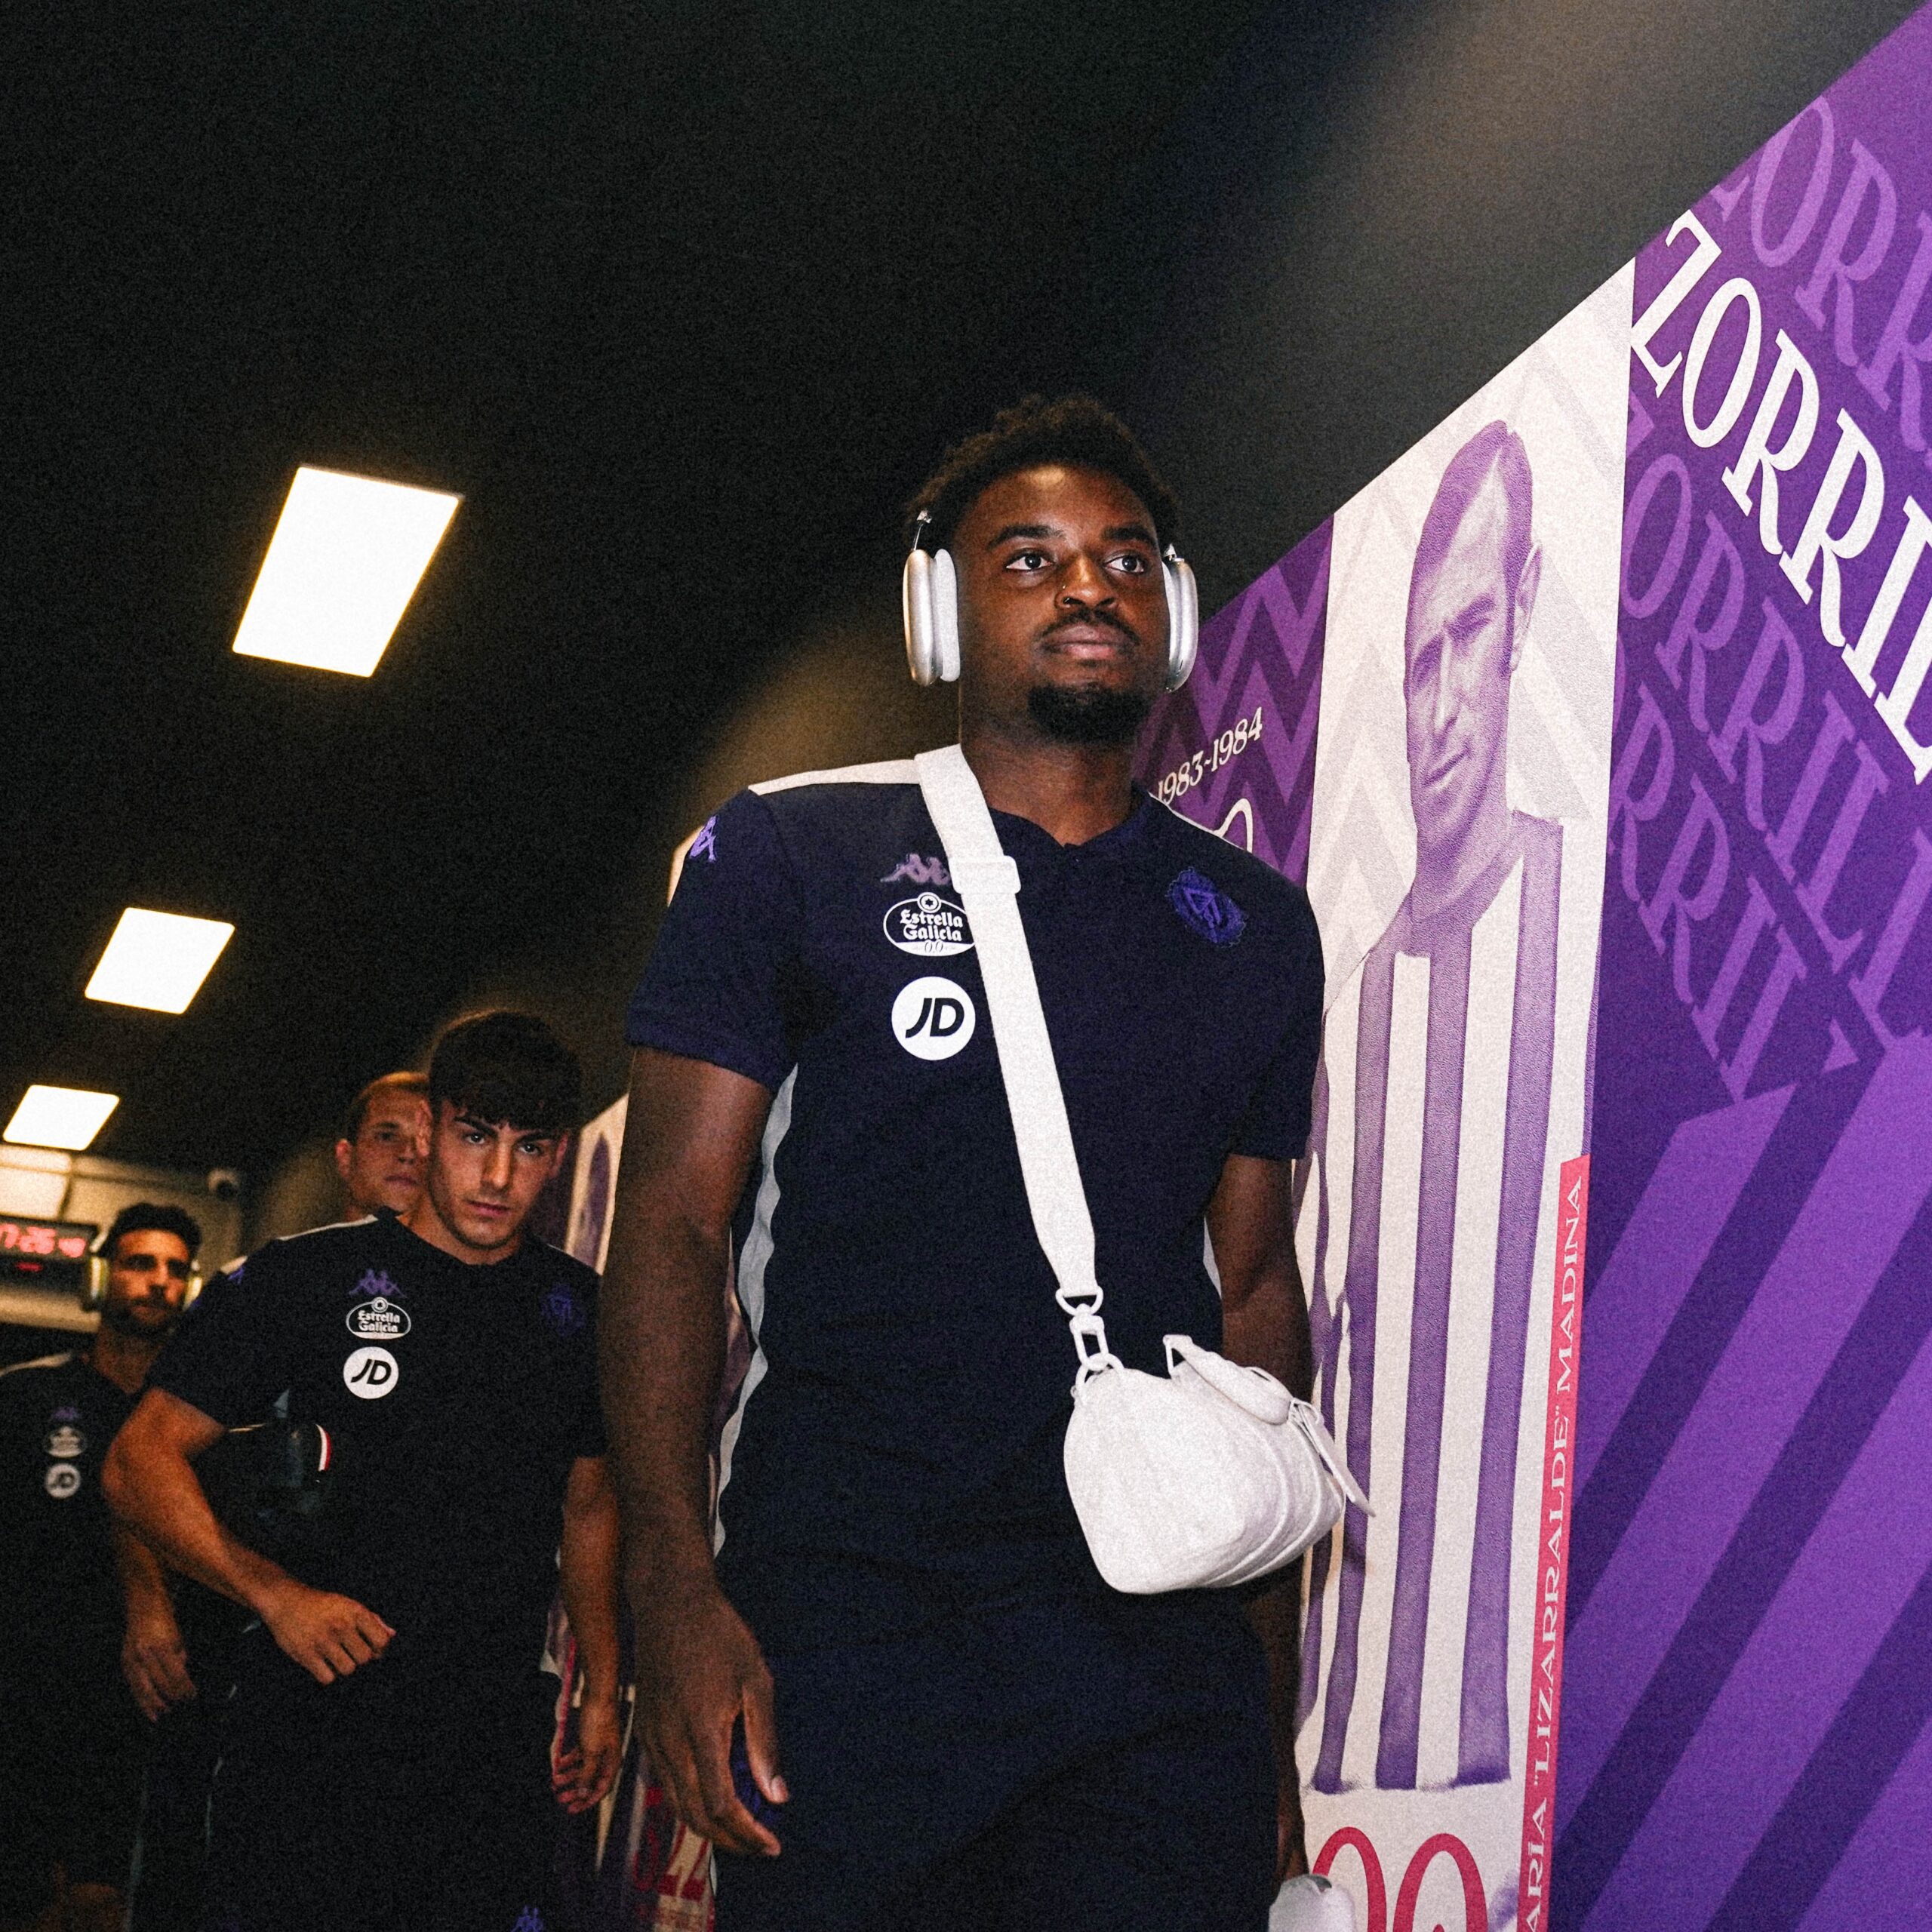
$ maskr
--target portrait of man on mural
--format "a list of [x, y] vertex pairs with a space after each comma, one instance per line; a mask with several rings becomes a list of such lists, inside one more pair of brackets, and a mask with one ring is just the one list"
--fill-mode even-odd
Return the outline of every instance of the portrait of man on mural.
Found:
[[[1426, 1673], [1447, 1665], [1430, 1651], [1431, 1605], [1463, 1601], [1456, 1783], [1498, 1783], [1510, 1775], [1507, 1687], [1512, 1521], [1536, 1234], [1549, 1109], [1562, 826], [1510, 805], [1507, 780], [1511, 692], [1530, 635], [1543, 561], [1534, 531], [1534, 483], [1524, 441], [1503, 421], [1489, 421], [1461, 446], [1445, 469], [1423, 525], [1410, 577], [1403, 645], [1404, 743], [1417, 856], [1409, 892], [1363, 962], [1353, 1069], [1355, 1154], [1343, 1315], [1327, 1337], [1333, 1355], [1346, 1327], [1351, 1389], [1346, 1439], [1352, 1466], [1366, 1484], [1377, 1441], [1389, 1440], [1383, 1404], [1401, 1414], [1398, 1469], [1374, 1470], [1381, 1494], [1398, 1486], [1401, 1502], [1381, 1709], [1358, 1716], [1375, 1725], [1374, 1783], [1387, 1789], [1416, 1786]], [[1315, 1780], [1338, 1789], [1355, 1709], [1364, 1564], [1345, 1562]], [[1474, 1054], [1507, 1068], [1500, 1166], [1463, 1161], [1466, 1071]], [[1446, 1429], [1452, 1416], [1459, 1433], [1480, 1429], [1472, 1524], [1449, 1526], [1438, 1520]], [[1421, 1020], [1422, 1077], [1389, 1079], [1398, 998]], [[1377, 1388], [1378, 1319], [1407, 1327], [1407, 1387]], [[1389, 1148], [1417, 1137], [1390, 1115], [1420, 1097], [1419, 1158], [1392, 1174]], [[1487, 1334], [1451, 1318], [1456, 1300], [1487, 1289]], [[1475, 1268], [1465, 1228], [1490, 1226], [1494, 1240]], [[1347, 1534], [1352, 1554], [1364, 1548], [1365, 1524], [1352, 1512]]]

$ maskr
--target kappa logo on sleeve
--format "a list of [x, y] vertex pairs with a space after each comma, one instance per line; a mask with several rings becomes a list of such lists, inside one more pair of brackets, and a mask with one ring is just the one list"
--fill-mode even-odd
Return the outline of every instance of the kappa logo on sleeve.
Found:
[[963, 909], [930, 890], [894, 904], [885, 914], [883, 923], [885, 936], [899, 950], [918, 956], [934, 957], [955, 955], [971, 949], [973, 946]]
[[975, 1030], [977, 1015], [973, 1000], [964, 988], [946, 977], [928, 977], [913, 980], [902, 989], [894, 1001], [891, 1017], [894, 1035], [908, 1053], [922, 1060], [935, 1061], [954, 1057], [969, 1043]]
[[391, 1394], [399, 1382], [399, 1364], [396, 1357], [386, 1348], [371, 1345], [354, 1350], [343, 1363], [343, 1379], [351, 1393], [365, 1400], [378, 1399]]

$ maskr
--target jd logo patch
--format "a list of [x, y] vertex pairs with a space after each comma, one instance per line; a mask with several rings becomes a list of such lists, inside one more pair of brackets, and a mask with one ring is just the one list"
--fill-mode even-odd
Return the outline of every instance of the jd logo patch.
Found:
[[1246, 916], [1239, 906], [1209, 879], [1190, 866], [1177, 875], [1167, 891], [1169, 903], [1185, 924], [1217, 948], [1233, 946], [1245, 930]]
[[894, 904], [884, 916], [884, 931], [891, 943], [903, 952], [920, 956], [936, 957], [961, 953], [972, 946], [963, 909], [931, 891]]
[[894, 1003], [891, 1018], [894, 1035], [907, 1052], [924, 1060], [939, 1060], [955, 1056], [968, 1044], [976, 1028], [977, 1014], [971, 997], [957, 983], [945, 977], [926, 977], [912, 981], [900, 992]]
[[77, 1493], [82, 1484], [82, 1472], [72, 1462], [57, 1462], [50, 1465], [45, 1471], [44, 1484], [47, 1494], [57, 1500], [66, 1500]]
[[412, 1323], [407, 1310], [383, 1297], [379, 1296], [349, 1310], [346, 1319], [349, 1332], [361, 1338], [394, 1339], [409, 1334]]
[[343, 1364], [343, 1379], [352, 1393], [363, 1399], [377, 1399], [390, 1394], [399, 1382], [399, 1365], [396, 1358], [386, 1348], [372, 1346], [359, 1348], [351, 1353]]
[[46, 1451], [51, 1457], [65, 1460], [78, 1457], [85, 1448], [85, 1438], [81, 1432], [70, 1424], [63, 1423], [53, 1429], [46, 1438]]

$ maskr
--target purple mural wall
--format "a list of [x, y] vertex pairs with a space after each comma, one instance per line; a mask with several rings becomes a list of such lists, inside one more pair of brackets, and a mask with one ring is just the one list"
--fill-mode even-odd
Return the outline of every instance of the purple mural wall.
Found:
[[1326, 1048], [1299, 1220], [1325, 1408], [1377, 1509], [1351, 1516], [1310, 1564], [1301, 1746], [1314, 1852], [1355, 1894], [1362, 1932], [1444, 1927], [1829, 1928], [1932, 1923], [1932, 1487], [1920, 1474], [1932, 1427], [1932, 8], [1915, 16], [1478, 395], [1209, 624], [1195, 679], [1160, 715], [1143, 774], [1174, 808], [1306, 879], [1323, 919], [1331, 979]]
[[1932, 13], [1921, 11], [1639, 256], [1628, 454], [1610, 877], [1606, 888], [1580, 1451], [1556, 1874], [1558, 1922], [1598, 1931], [1644, 1924], [1814, 1931], [1932, 1921], [1932, 1487], [1924, 1477], [1932, 1422], [1931, 951], [1922, 918], [1932, 878], [1932, 702], [1921, 701], [1932, 650], [1926, 365], [1932, 360]]

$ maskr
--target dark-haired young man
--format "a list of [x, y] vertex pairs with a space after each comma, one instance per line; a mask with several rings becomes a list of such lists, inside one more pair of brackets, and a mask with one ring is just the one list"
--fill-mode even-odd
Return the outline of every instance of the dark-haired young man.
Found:
[[[718, 1932], [929, 1927], [1260, 1929], [1278, 1873], [1301, 1855], [1292, 1739], [1292, 1584], [1252, 1606], [1267, 1649], [1223, 1592], [1128, 1598], [1105, 1586], [1086, 1549], [1061, 1473], [1075, 1355], [1029, 1211], [973, 939], [909, 762], [780, 780], [731, 800], [694, 844], [629, 1017], [636, 1059], [602, 1322], [605, 1383], [640, 1627], [639, 1715], [649, 1755], [688, 1822], [717, 1841]], [[1179, 1331], [1307, 1389], [1307, 1318], [1291, 1239], [1289, 1171], [1307, 1136], [1323, 986], [1318, 936], [1300, 889], [1161, 807], [1130, 781], [1137, 734], [1169, 668], [1161, 562], [1175, 509], [1131, 435], [1096, 403], [1024, 404], [957, 451], [915, 501], [958, 571], [961, 740], [1021, 881], [1019, 900], [1096, 1231], [1111, 1346], [1130, 1365], [1158, 1372], [1163, 1334]], [[714, 1555], [704, 1450], [721, 1339], [715, 1287], [734, 1235], [739, 1289], [758, 1350], [727, 1436]]]
[[140, 1203], [120, 1212], [100, 1247], [109, 1271], [100, 1327], [88, 1347], [0, 1371], [0, 1598], [8, 1620], [0, 1665], [0, 1925], [39, 1910], [54, 1867], [64, 1876], [60, 1924], [66, 1927], [119, 1927], [138, 1813], [145, 1742], [143, 1724], [121, 1676], [122, 1600], [100, 1475], [110, 1442], [134, 1407], [164, 1342], [181, 1315], [202, 1231], [182, 1209]]
[[[540, 1932], [548, 1917], [552, 1837], [545, 1767], [555, 1687], [536, 1668], [558, 1572], [586, 1672], [580, 1750], [549, 1770], [558, 1801], [585, 1809], [608, 1789], [617, 1758], [615, 1509], [606, 1478], [592, 1352], [595, 1274], [525, 1233], [525, 1222], [561, 1160], [580, 1107], [577, 1063], [540, 1020], [500, 1012], [457, 1023], [438, 1043], [428, 1080], [433, 1121], [423, 1196], [405, 1217], [383, 1215], [274, 1242], [210, 1287], [117, 1443], [106, 1472], [110, 1501], [173, 1565], [248, 1607], [261, 1621], [245, 1646], [215, 1795], [209, 1886], [212, 1923], [241, 1932], [475, 1927]], [[266, 1420], [285, 1391], [289, 1420], [317, 1426], [325, 1449], [314, 1491], [271, 1552], [245, 1547], [211, 1511], [192, 1464], [226, 1430]]]
[[363, 1088], [350, 1106], [334, 1149], [335, 1162], [349, 1209], [358, 1214], [385, 1211], [405, 1216], [414, 1208], [421, 1191], [431, 1126], [426, 1076], [418, 1072], [400, 1072], [381, 1075]]

